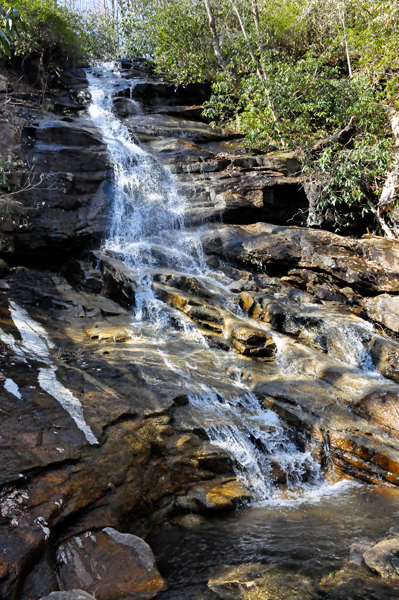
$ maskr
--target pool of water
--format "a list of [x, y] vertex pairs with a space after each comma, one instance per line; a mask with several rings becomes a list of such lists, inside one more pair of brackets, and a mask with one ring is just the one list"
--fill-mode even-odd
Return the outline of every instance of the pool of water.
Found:
[[224, 565], [238, 565], [244, 563], [277, 563], [284, 568], [317, 581], [331, 572], [339, 570], [349, 556], [350, 547], [356, 537], [367, 537], [377, 540], [383, 538], [391, 527], [399, 525], [399, 490], [341, 483], [304, 498], [270, 503], [233, 512], [222, 516], [205, 518], [193, 528], [166, 526], [153, 533], [148, 540], [155, 553], [159, 569], [169, 585], [169, 591], [162, 594], [158, 598], [186, 598], [192, 600], [199, 600], [203, 598], [217, 598], [207, 588], [208, 579]]

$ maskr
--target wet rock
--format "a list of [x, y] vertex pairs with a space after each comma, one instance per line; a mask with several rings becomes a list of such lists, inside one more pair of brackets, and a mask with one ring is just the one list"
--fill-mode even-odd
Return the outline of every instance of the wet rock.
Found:
[[399, 411], [399, 399], [397, 390], [386, 390], [382, 391], [372, 391], [363, 398], [355, 407], [356, 412], [366, 417], [369, 421], [377, 423], [383, 429], [394, 435], [399, 436], [399, 421], [398, 417]]
[[257, 167], [248, 172], [232, 165], [230, 160], [216, 156], [215, 159], [200, 159], [196, 162], [175, 161], [170, 167], [180, 181], [182, 191], [189, 201], [186, 213], [187, 222], [191, 224], [201, 223], [205, 220], [218, 220], [222, 218], [225, 223], [252, 223], [262, 221], [284, 224], [289, 221], [300, 224], [304, 223], [301, 209], [306, 210], [307, 200], [302, 191], [300, 177], [286, 177], [281, 173], [270, 171], [258, 171], [261, 167]]
[[196, 121], [206, 122], [210, 122], [212, 120], [202, 116], [203, 110], [203, 106], [199, 105], [180, 105], [175, 105], [173, 106], [160, 106], [154, 107], [152, 112], [156, 114], [170, 114], [177, 117]]
[[176, 86], [175, 84], [148, 80], [145, 82], [138, 82], [133, 89], [132, 94], [135, 99], [139, 99], [145, 104], [153, 107], [161, 105], [183, 105], [203, 104], [209, 97], [211, 93], [211, 88], [209, 84], [199, 83], [193, 83], [186, 85], [180, 85]]
[[74, 589], [69, 591], [58, 591], [50, 593], [49, 595], [40, 599], [41, 600], [95, 600], [94, 596], [93, 596], [82, 590], [78, 589]]
[[247, 489], [241, 482], [234, 480], [228, 481], [213, 481], [193, 487], [185, 496], [179, 496], [176, 501], [176, 506], [184, 510], [215, 511], [229, 510], [237, 507], [249, 501], [252, 497], [251, 493]]
[[54, 102], [55, 111], [63, 114], [67, 114], [70, 112], [81, 111], [91, 104], [91, 95], [86, 89], [71, 89], [67, 92], [60, 92], [52, 94], [52, 98]]
[[399, 540], [395, 535], [395, 537], [381, 541], [365, 552], [363, 556], [365, 562], [368, 567], [379, 574], [383, 579], [392, 578], [399, 578]]
[[252, 328], [245, 326], [237, 326], [232, 329], [233, 345], [234, 349], [243, 355], [248, 356], [266, 359], [273, 359], [276, 351], [276, 345], [272, 337], [265, 332], [258, 329]]
[[[146, 535], [151, 528], [176, 516], [176, 510], [202, 512], [232, 509], [250, 498], [249, 492], [236, 482], [231, 459], [225, 452], [210, 445], [197, 421], [190, 420], [190, 406], [180, 384], [180, 376], [166, 365], [157, 348], [143, 338], [119, 343], [110, 338], [105, 344], [89, 337], [85, 331], [97, 323], [104, 327], [128, 327], [132, 324], [129, 312], [106, 296], [75, 290], [61, 277], [48, 273], [25, 272], [11, 274], [4, 280], [10, 288], [0, 291], [3, 295], [0, 307], [2, 350], [7, 347], [3, 378], [0, 382], [0, 409], [4, 417], [0, 431], [3, 465], [0, 483], [5, 486], [4, 511], [8, 516], [0, 516], [0, 537], [4, 577], [0, 582], [1, 595], [7, 600], [14, 598], [16, 589], [35, 555], [35, 565], [21, 600], [43, 596], [56, 587], [39, 588], [39, 583], [48, 581], [49, 571], [40, 569], [41, 557], [47, 553], [50, 543], [59, 541], [59, 531], [67, 539], [109, 526], [116, 527], [128, 518], [134, 534]], [[39, 384], [40, 370], [49, 368], [37, 355], [27, 363], [19, 362], [16, 352], [22, 347], [18, 329], [10, 314], [8, 297], [21, 307], [22, 320], [31, 328], [30, 316], [44, 334], [45, 361], [53, 360], [55, 380], [59, 382], [65, 394], [81, 407], [84, 422], [90, 427], [98, 442], [91, 446], [65, 407]], [[219, 371], [216, 375], [221, 392], [234, 396], [237, 387]], [[209, 362], [208, 352], [203, 345], [201, 360], [206, 378], [213, 376], [214, 364]], [[179, 337], [177, 357], [193, 350], [192, 346]], [[185, 276], [176, 282], [190, 289], [199, 288], [195, 282]], [[92, 261], [82, 261], [84, 270]]]
[[63, 274], [69, 283], [76, 287], [78, 286], [85, 290], [95, 293], [101, 293], [103, 285], [102, 277], [99, 270], [93, 268], [91, 263], [84, 261], [76, 261], [78, 260], [67, 263], [63, 270]]
[[374, 336], [370, 345], [370, 353], [372, 361], [376, 368], [382, 375], [399, 382], [399, 343], [381, 336]]
[[375, 545], [375, 541], [374, 541], [369, 538], [355, 538], [354, 542], [350, 545], [350, 552], [349, 563], [360, 567], [365, 564], [364, 558], [363, 557], [364, 553]]
[[109, 186], [105, 170], [109, 162], [105, 146], [97, 130], [86, 121], [77, 119], [65, 119], [38, 113], [36, 119], [25, 125], [22, 135], [22, 147], [28, 162], [33, 166], [32, 183], [19, 197], [26, 212], [27, 222], [24, 226], [15, 225], [12, 234], [14, 238], [15, 254], [33, 261], [39, 259], [51, 262], [62, 260], [67, 252], [76, 252], [94, 239], [98, 239], [106, 232], [108, 220], [107, 212]]
[[283, 304], [273, 297], [270, 297], [260, 294], [245, 292], [240, 293], [240, 307], [253, 318], [258, 319], [267, 323], [274, 329], [281, 330], [283, 324], [285, 320], [285, 316], [287, 309]]
[[100, 252], [92, 252], [93, 262], [100, 271], [102, 279], [103, 293], [111, 298], [128, 305], [134, 306], [135, 302], [135, 295], [137, 287], [137, 282], [135, 276], [130, 269], [126, 267], [123, 262], [107, 256]]
[[319, 270], [329, 273], [339, 280], [358, 288], [381, 292], [390, 292], [399, 291], [399, 246], [392, 240], [385, 238], [366, 238], [358, 240], [343, 237], [329, 232], [295, 227], [280, 227], [263, 223], [258, 223], [253, 225], [240, 226], [218, 225], [209, 226], [202, 237], [205, 250], [210, 253], [260, 271], [265, 270], [269, 274], [283, 274], [295, 267]]
[[74, 68], [69, 69], [64, 69], [60, 72], [59, 79], [59, 84], [61, 88], [68, 89], [83, 89], [88, 87], [87, 78], [84, 69]]
[[227, 138], [232, 135], [220, 128], [214, 128], [204, 123], [181, 119], [168, 115], [159, 115], [147, 115], [129, 116], [125, 121], [127, 127], [133, 132], [137, 134], [143, 134], [153, 136], [174, 137], [183, 137], [197, 143], [200, 142]]
[[133, 597], [139, 600], [149, 600], [166, 588], [166, 584], [157, 570], [153, 554], [149, 546], [139, 537], [129, 534], [123, 534], [109, 527], [99, 532], [89, 533], [83, 536], [77, 536], [59, 546], [58, 551], [59, 577], [64, 587], [71, 589], [83, 589], [88, 592], [95, 595], [98, 600], [111, 600], [119, 598]]
[[303, 600], [313, 600], [317, 595], [317, 586], [310, 578], [284, 570], [276, 565], [246, 564], [236, 567], [226, 567], [222, 573], [211, 578], [208, 583], [209, 588], [215, 592], [222, 600], [249, 599], [257, 600], [263, 598], [270, 600], [292, 600], [296, 598]]
[[343, 566], [339, 571], [331, 573], [320, 580], [319, 593], [315, 598], [325, 598], [328, 600], [386, 600], [394, 600], [397, 596], [399, 589], [398, 585], [391, 580], [382, 581], [379, 577], [370, 571], [365, 565], [358, 566], [346, 561]]
[[174, 164], [193, 163], [206, 160], [207, 159], [212, 159], [216, 156], [210, 151], [205, 149], [189, 140], [182, 138], [175, 138], [169, 137], [165, 139], [158, 139], [146, 143], [146, 147], [157, 156], [158, 160], [169, 165], [170, 166]]
[[96, 340], [106, 342], [125, 342], [131, 337], [129, 331], [124, 327], [120, 326], [116, 326], [100, 323], [95, 323], [90, 326], [85, 328], [85, 332], [90, 340]]
[[184, 529], [194, 530], [198, 529], [208, 522], [202, 515], [194, 514], [185, 514], [175, 518], [173, 523]]
[[117, 112], [120, 117], [125, 118], [132, 115], [138, 115], [139, 111], [137, 103], [127, 98], [116, 98], [114, 101], [114, 106]]

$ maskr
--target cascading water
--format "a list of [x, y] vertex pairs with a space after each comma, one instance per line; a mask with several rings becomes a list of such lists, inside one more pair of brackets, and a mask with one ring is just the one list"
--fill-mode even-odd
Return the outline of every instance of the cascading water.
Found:
[[227, 399], [210, 390], [204, 390], [201, 395], [189, 395], [191, 404], [200, 414], [200, 420], [212, 444], [226, 451], [233, 459], [237, 476], [252, 492], [254, 501], [261, 501], [271, 497], [275, 492], [271, 483], [272, 470], [278, 469], [281, 478], [290, 488], [301, 485], [305, 479], [318, 483], [321, 479], [319, 468], [310, 454], [299, 451], [282, 426], [279, 418], [272, 410], [263, 410], [256, 396], [250, 392], [238, 397]]
[[[155, 296], [151, 286], [154, 273], [165, 270], [193, 275], [211, 285], [223, 288], [223, 278], [208, 271], [202, 255], [202, 248], [196, 233], [184, 227], [184, 217], [186, 200], [179, 192], [171, 173], [133, 141], [128, 128], [114, 115], [114, 89], [120, 89], [122, 81], [120, 74], [114, 71], [111, 65], [103, 65], [98, 69], [88, 70], [87, 75], [93, 100], [90, 110], [91, 119], [100, 130], [107, 145], [114, 176], [114, 186], [109, 237], [104, 244], [103, 251], [117, 257], [135, 272], [139, 288], [136, 294], [136, 305], [133, 323], [138, 336], [153, 335], [157, 328], [158, 353], [166, 366], [180, 377], [184, 388], [188, 393], [193, 412], [212, 444], [223, 449], [231, 456], [237, 475], [253, 493], [254, 500], [263, 501], [277, 492], [271, 483], [271, 472], [277, 468], [289, 486], [295, 486], [305, 479], [318, 481], [320, 477], [318, 466], [309, 454], [300, 452], [290, 440], [275, 413], [262, 409], [255, 395], [244, 389], [242, 383], [237, 382], [237, 395], [227, 398], [196, 380], [194, 362], [183, 367], [168, 354], [166, 342], [161, 349], [162, 341], [172, 338], [169, 315], [171, 309]], [[206, 346], [208, 353], [212, 353], [201, 333], [180, 316], [181, 334], [198, 345]]]
[[159, 267], [171, 267], [177, 270], [199, 273], [203, 268], [201, 243], [184, 226], [185, 199], [178, 191], [171, 173], [134, 142], [128, 128], [114, 115], [113, 95], [115, 86], [120, 77], [112, 69], [112, 65], [104, 65], [97, 71], [88, 71], [87, 75], [93, 100], [89, 110], [91, 118], [102, 134], [108, 147], [111, 164], [114, 174], [114, 187], [109, 236], [104, 249], [119, 256], [128, 265], [137, 271]]

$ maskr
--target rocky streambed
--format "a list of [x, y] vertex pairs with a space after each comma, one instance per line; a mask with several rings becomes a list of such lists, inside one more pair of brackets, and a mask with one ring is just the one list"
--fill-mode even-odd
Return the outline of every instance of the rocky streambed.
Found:
[[[399, 470], [399, 247], [397, 241], [368, 236], [356, 240], [303, 226], [307, 203], [297, 158], [290, 154], [264, 154], [247, 151], [233, 133], [212, 127], [201, 119], [200, 105], [210, 92], [206, 85], [176, 86], [148, 75], [138, 63], [119, 73], [111, 67], [63, 72], [58, 89], [48, 99], [54, 112], [43, 112], [33, 104], [18, 109], [18, 122], [1, 124], [9, 150], [31, 165], [29, 184], [12, 207], [12, 217], [2, 220], [2, 265], [0, 317], [1, 362], [0, 583], [2, 599], [38, 600], [55, 591], [54, 600], [86, 598], [89, 593], [99, 600], [122, 598], [391, 598], [397, 597]], [[193, 581], [181, 561], [196, 546], [196, 562], [208, 565]], [[341, 521], [347, 534], [332, 540], [331, 552], [318, 554], [318, 541], [333, 535]], [[302, 537], [313, 550], [290, 562]], [[277, 523], [266, 531], [260, 550], [256, 538], [264, 522]], [[314, 522], [318, 508], [326, 517], [326, 529]], [[220, 546], [220, 540], [231, 528], [239, 533]], [[267, 540], [280, 528], [285, 532], [274, 545]], [[370, 511], [380, 517], [374, 528], [367, 523]], [[288, 525], [296, 518], [303, 527]]]

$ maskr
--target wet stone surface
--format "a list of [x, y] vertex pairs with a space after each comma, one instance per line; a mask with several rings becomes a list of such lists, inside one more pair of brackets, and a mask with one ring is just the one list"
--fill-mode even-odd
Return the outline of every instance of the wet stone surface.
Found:
[[[30, 216], [26, 227], [10, 227], [2, 232], [2, 248], [15, 249], [11, 264], [25, 264], [23, 269], [0, 264], [0, 448], [3, 468], [0, 474], [0, 596], [6, 600], [39, 600], [58, 590], [52, 600], [78, 600], [88, 592], [100, 600], [117, 598], [202, 599], [228, 598], [381, 599], [397, 597], [397, 537], [389, 530], [396, 526], [399, 477], [399, 348], [395, 315], [399, 280], [397, 243], [380, 238], [351, 239], [286, 223], [306, 206], [298, 162], [292, 154], [250, 154], [230, 132], [214, 129], [201, 119], [196, 102], [210, 91], [198, 85], [180, 89], [152, 78], [136, 64], [121, 75], [109, 70], [88, 72], [90, 98], [85, 74], [79, 71], [65, 75], [58, 99], [60, 116], [38, 112], [26, 119], [20, 148], [45, 176], [46, 186], [28, 191], [22, 201]], [[378, 486], [375, 496], [357, 488], [345, 496], [344, 478]], [[66, 116], [69, 102], [91, 113]], [[247, 508], [250, 501], [264, 504], [263, 509]]]

